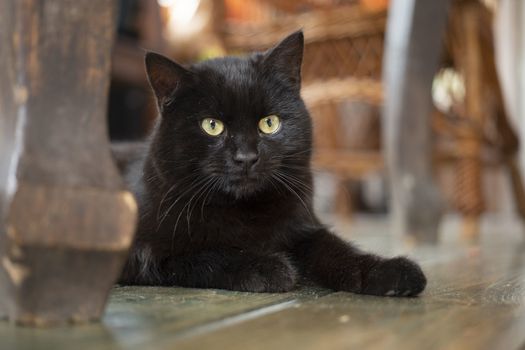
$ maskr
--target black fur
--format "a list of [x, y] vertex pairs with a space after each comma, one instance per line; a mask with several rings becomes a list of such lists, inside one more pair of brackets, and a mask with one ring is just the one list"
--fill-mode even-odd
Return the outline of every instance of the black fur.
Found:
[[[206, 287], [259, 292], [281, 292], [293, 289], [299, 276], [331, 289], [376, 295], [415, 296], [425, 289], [426, 279], [418, 265], [405, 258], [386, 259], [360, 251], [327, 230], [312, 212], [312, 177], [310, 167], [312, 140], [311, 119], [300, 96], [300, 71], [303, 49], [303, 33], [297, 31], [271, 50], [244, 57], [227, 57], [198, 63], [186, 69], [158, 54], [148, 53], [146, 59], [148, 77], [157, 97], [161, 117], [154, 130], [143, 158], [131, 167], [128, 178], [139, 202], [140, 218], [135, 242], [120, 282], [126, 284]], [[276, 134], [264, 135], [257, 129], [260, 118], [273, 114], [280, 117], [283, 126]], [[225, 122], [226, 130], [215, 138], [205, 134], [200, 126], [200, 121], [208, 116]], [[247, 154], [252, 158], [250, 162], [241, 161]]]

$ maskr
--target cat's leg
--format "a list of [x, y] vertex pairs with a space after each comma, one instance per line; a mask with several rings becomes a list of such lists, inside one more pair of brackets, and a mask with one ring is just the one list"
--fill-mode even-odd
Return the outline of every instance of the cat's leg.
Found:
[[398, 257], [389, 259], [362, 252], [349, 243], [344, 241], [327, 230], [322, 229], [310, 233], [298, 242], [292, 249], [292, 253], [297, 262], [297, 266], [307, 278], [320, 285], [336, 290], [341, 290], [364, 294], [387, 296], [415, 296], [422, 292], [426, 285], [426, 279], [421, 269], [415, 262], [403, 257]]
[[290, 260], [287, 256], [281, 253], [276, 253], [265, 255], [259, 255], [247, 252], [233, 251], [208, 251], [189, 256], [171, 258], [161, 265], [162, 285], [173, 285], [202, 288], [214, 288], [253, 292], [283, 292], [291, 290], [296, 284], [297, 273]]

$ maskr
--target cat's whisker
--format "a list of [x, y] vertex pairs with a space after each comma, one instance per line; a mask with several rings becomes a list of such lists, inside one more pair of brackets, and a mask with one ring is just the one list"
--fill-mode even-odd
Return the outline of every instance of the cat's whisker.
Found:
[[275, 173], [271, 176], [274, 176], [274, 179], [280, 182], [286, 188], [297, 197], [302, 204], [305, 209], [310, 216], [312, 215], [310, 210], [304, 201], [301, 197], [285, 180], [286, 179], [281, 178], [279, 174], [277, 173]]
[[198, 200], [203, 191], [206, 187], [212, 180], [212, 178], [208, 177], [206, 177], [206, 181], [200, 185], [198, 189], [194, 191], [194, 193], [183, 208], [182, 210], [183, 212], [186, 207], [186, 213], [187, 213], [186, 217], [189, 224], [189, 218], [191, 205], [194, 199]]
[[[204, 195], [208, 188], [213, 183], [215, 179], [211, 176], [208, 181], [199, 189], [200, 194], [195, 198], [195, 202], [193, 206], [190, 204], [187, 210], [187, 215], [188, 231], [190, 231], [190, 223], [191, 215], [200, 198]], [[191, 199], [190, 202], [191, 204]]]
[[[201, 191], [199, 190], [200, 191], [196, 191], [190, 199], [183, 207], [180, 211], [175, 223], [172, 234], [172, 251], [174, 247], [174, 246], [176, 230], [177, 230], [178, 224], [182, 215], [187, 207], [191, 202], [194, 197]], [[191, 238], [191, 232], [189, 222], [188, 220], [188, 234]]]
[[295, 191], [297, 188], [294, 189], [295, 186], [292, 185], [287, 178], [283, 177], [280, 173], [274, 173], [274, 178], [282, 184], [287, 190], [293, 194], [298, 197], [298, 198], [305, 207], [306, 208], [307, 207], [303, 200], [301, 196], [302, 195], [304, 195], [304, 193], [300, 191], [301, 195], [300, 194]]
[[314, 173], [326, 173], [326, 171], [324, 171], [321, 169], [314, 168], [309, 166], [296, 166], [288, 164], [282, 164], [278, 167], [285, 169], [295, 170], [300, 171], [302, 172], [307, 171]]
[[302, 189], [295, 186], [290, 183], [288, 183], [288, 187], [289, 185], [291, 189], [292, 187], [295, 193], [296, 192], [301, 198], [306, 197], [312, 197]]
[[312, 148], [309, 148], [296, 152], [288, 154], [284, 154], [284, 157], [295, 157], [295, 156], [309, 152], [310, 152], [314, 149]]
[[313, 193], [313, 189], [302, 180], [290, 174], [285, 173], [277, 171], [275, 172], [280, 175], [283, 178], [287, 180], [290, 185], [292, 185], [306, 197], [311, 197], [312, 193]]
[[201, 207], [201, 220], [205, 221], [204, 220], [204, 216], [203, 214], [204, 210], [204, 206], [206, 205], [206, 202], [210, 193], [214, 193], [213, 192], [219, 183], [222, 183], [221, 178], [217, 177], [216, 176], [214, 183], [211, 185], [204, 198]]
[[275, 155], [272, 157], [279, 159], [292, 159], [299, 155], [310, 152], [312, 152], [313, 149], [312, 148], [308, 148], [297, 152], [279, 155], [275, 156]]
[[197, 179], [192, 176], [186, 176], [178, 182], [177, 182], [172, 186], [170, 188], [163, 197], [159, 205], [157, 216], [157, 220], [158, 222], [160, 217], [164, 218], [169, 212], [172, 206], [177, 202], [180, 197], [184, 195], [187, 191], [188, 190], [185, 191], [181, 194], [179, 193], [178, 197], [172, 202], [166, 211], [161, 215], [159, 215], [163, 205], [163, 202], [168, 199], [168, 196], [170, 192], [174, 189], [178, 187], [181, 187], [186, 184], [185, 180], [191, 178], [189, 177], [193, 177], [192, 181], [188, 184], [189, 188], [192, 188], [195, 183], [196, 181], [197, 183], [198, 177]]
[[277, 191], [282, 195], [283, 193], [282, 191], [273, 180], [273, 176], [269, 178], [268, 179], [270, 183], [276, 190]]
[[199, 178], [197, 177], [182, 194], [179, 195], [167, 209], [163, 215], [157, 227], [157, 231], [159, 230], [162, 224], [172, 209], [178, 201], [184, 197], [184, 195], [185, 195], [196, 187], [203, 183], [208, 178]]
[[[174, 244], [176, 231], [181, 217], [187, 207], [189, 211], [189, 209], [188, 205], [191, 205], [191, 203], [194, 197], [199, 194], [201, 190], [206, 186], [202, 184], [198, 191], [197, 190], [180, 211], [179, 215], [178, 215], [173, 229], [172, 236], [172, 249], [174, 248]], [[190, 226], [189, 219], [187, 216], [188, 222], [188, 229], [187, 233], [191, 238], [191, 231]], [[210, 177], [205, 177], [204, 180], [210, 180]], [[203, 183], [202, 181], [201, 184]]]
[[174, 190], [177, 184], [173, 184], [163, 196], [159, 204], [157, 212], [157, 221], [159, 221], [161, 214], [160, 215], [162, 207], [162, 206], [170, 193]]
[[276, 171], [280, 174], [288, 178], [289, 178], [290, 181], [298, 186], [302, 187], [304, 189], [308, 191], [306, 192], [311, 194], [313, 192], [312, 188], [308, 185], [301, 179], [291, 174], [278, 171]]

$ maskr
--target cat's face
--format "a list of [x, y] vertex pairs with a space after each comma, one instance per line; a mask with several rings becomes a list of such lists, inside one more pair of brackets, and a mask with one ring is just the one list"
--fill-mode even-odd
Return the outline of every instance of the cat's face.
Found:
[[300, 95], [300, 70], [303, 48], [303, 34], [299, 32], [291, 35], [268, 52], [241, 58], [229, 57], [202, 62], [187, 69], [157, 54], [147, 54], [146, 61], [149, 79], [157, 97], [162, 116], [153, 143], [157, 164], [167, 181], [187, 181], [187, 186], [225, 192], [239, 198], [296, 181], [300, 174], [308, 171], [311, 145], [311, 121]]

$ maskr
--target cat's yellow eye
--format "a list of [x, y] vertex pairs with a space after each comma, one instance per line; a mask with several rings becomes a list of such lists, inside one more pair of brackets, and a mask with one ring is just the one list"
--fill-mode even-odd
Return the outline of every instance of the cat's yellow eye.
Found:
[[261, 119], [258, 124], [260, 131], [266, 134], [273, 134], [277, 132], [280, 128], [281, 124], [279, 117], [275, 115], [271, 115]]
[[208, 134], [212, 136], [217, 136], [221, 134], [224, 130], [224, 123], [219, 120], [211, 118], [206, 118], [202, 120], [201, 124], [201, 128]]

